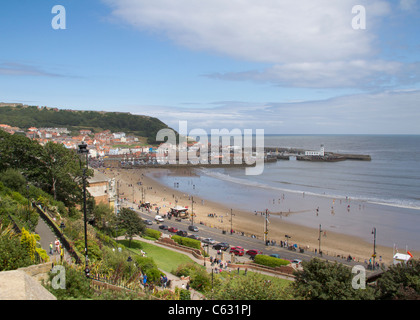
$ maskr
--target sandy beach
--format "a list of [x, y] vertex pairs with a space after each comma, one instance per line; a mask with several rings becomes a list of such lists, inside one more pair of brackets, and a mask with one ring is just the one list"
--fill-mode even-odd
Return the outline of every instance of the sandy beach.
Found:
[[[153, 208], [158, 207], [160, 213], [165, 214], [172, 206], [179, 205], [191, 208], [192, 202], [190, 195], [173, 188], [163, 185], [151, 177], [151, 173], [167, 174], [167, 169], [113, 169], [99, 169], [107, 176], [119, 180], [119, 196], [137, 204], [142, 201], [142, 186], [143, 188], [143, 200], [152, 203]], [[308, 208], [319, 208], [324, 211], [326, 200], [316, 203], [319, 199], [312, 198], [308, 195], [286, 194], [288, 210], [274, 212], [270, 217], [268, 238], [277, 242], [284, 241], [286, 234], [290, 236], [289, 244], [296, 244], [308, 251], [313, 251], [318, 248], [318, 242], [319, 229], [288, 221], [290, 217], [297, 215], [306, 220], [305, 213], [309, 218], [314, 216], [318, 213]], [[322, 250], [324, 255], [335, 256], [339, 255], [347, 257], [349, 254], [361, 263], [371, 258], [373, 251], [373, 237], [371, 243], [361, 238], [328, 230], [330, 231], [321, 232]], [[229, 232], [231, 227], [230, 213], [231, 209], [220, 203], [194, 196], [194, 221], [200, 223]], [[263, 239], [265, 215], [249, 211], [234, 209], [232, 225], [234, 232], [243, 232], [248, 236], [254, 235], [258, 238]], [[376, 261], [380, 259], [387, 264], [392, 263], [393, 247], [376, 245], [377, 256]], [[176, 175], [191, 174], [188, 170], [182, 169], [175, 173]], [[411, 251], [415, 258], [419, 256], [419, 252]], [[347, 204], [343, 203], [341, 208], [347, 208]], [[136, 183], [141, 182], [141, 186]]]

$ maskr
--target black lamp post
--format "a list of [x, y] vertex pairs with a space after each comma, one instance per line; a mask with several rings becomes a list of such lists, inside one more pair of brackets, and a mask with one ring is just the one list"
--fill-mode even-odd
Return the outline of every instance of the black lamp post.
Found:
[[374, 236], [374, 240], [373, 253], [372, 258], [373, 256], [373, 263], [372, 267], [373, 271], [375, 269], [375, 265], [376, 251], [376, 228], [374, 227], [371, 232]]
[[[86, 172], [88, 168], [88, 156], [89, 150], [88, 152], [87, 146], [83, 141], [82, 144], [78, 145], [78, 154], [82, 155], [86, 153], [86, 168], [83, 168], [83, 177], [82, 175], [83, 183], [83, 200], [84, 222], [85, 244], [85, 272], [87, 277], [89, 277], [88, 259], [88, 255], [87, 234], [87, 222], [86, 201]], [[81, 163], [80, 161], [80, 165], [81, 167]]]
[[62, 235], [65, 227], [65, 226], [64, 222], [61, 222], [60, 227]]
[[321, 245], [321, 232], [322, 234], [321, 223], [319, 226], [319, 239], [318, 237], [319, 245], [319, 255], [322, 256]]

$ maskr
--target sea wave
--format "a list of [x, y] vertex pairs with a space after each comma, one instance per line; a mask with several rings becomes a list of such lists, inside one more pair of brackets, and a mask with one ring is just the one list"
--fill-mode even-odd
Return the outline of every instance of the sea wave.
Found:
[[[331, 192], [331, 190], [337, 190], [333, 189], [323, 188], [324, 192], [316, 192], [298, 189], [285, 188], [273, 186], [259, 182], [246, 179], [238, 178], [222, 172], [205, 168], [200, 168], [199, 171], [209, 177], [245, 186], [258, 188], [275, 191], [297, 194], [301, 194], [332, 199], [347, 199], [348, 196], [342, 194]], [[409, 209], [420, 210], [420, 201], [412, 200], [414, 201], [399, 199], [383, 199], [361, 195], [354, 195], [349, 198], [355, 201], [364, 202], [373, 204]], [[293, 186], [302, 187], [302, 186], [319, 188], [318, 186], [309, 185], [305, 185], [289, 182], [281, 182], [281, 183]]]

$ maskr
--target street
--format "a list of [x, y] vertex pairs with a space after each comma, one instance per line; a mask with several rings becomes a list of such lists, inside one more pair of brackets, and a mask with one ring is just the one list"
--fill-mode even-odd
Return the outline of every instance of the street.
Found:
[[[174, 227], [180, 230], [188, 231], [188, 235], [194, 234], [201, 239], [208, 238], [214, 239], [217, 243], [224, 242], [228, 243], [231, 247], [236, 246], [240, 246], [244, 248], [246, 253], [247, 250], [254, 249], [258, 250], [267, 255], [274, 254], [278, 254], [281, 259], [293, 261], [295, 258], [304, 261], [308, 261], [315, 257], [331, 261], [336, 261], [349, 266], [354, 266], [362, 263], [361, 262], [349, 261], [340, 257], [321, 256], [312, 252], [299, 252], [299, 248], [295, 251], [289, 250], [288, 248], [282, 247], [279, 244], [266, 246], [263, 240], [240, 235], [236, 233], [230, 234], [230, 232], [223, 233], [221, 230], [196, 223], [194, 225], [198, 227], [199, 231], [195, 232], [189, 231], [188, 227], [192, 222], [188, 219], [183, 219], [180, 221], [176, 221], [175, 218], [169, 219], [165, 218], [163, 222], [157, 223], [153, 218], [158, 214], [151, 209], [149, 213], [144, 209], [136, 209], [137, 206], [130, 203], [126, 203], [126, 206], [135, 210], [143, 220], [147, 219], [153, 221], [153, 225], [147, 225], [148, 228], [158, 230], [169, 235], [174, 234], [165, 230], [159, 229], [159, 225], [166, 225], [169, 227]], [[208, 249], [203, 242], [203, 248], [209, 252], [209, 256], [216, 257], [216, 250], [213, 249], [211, 244]], [[249, 255], [245, 255], [241, 257], [237, 256], [235, 257], [236, 261], [250, 261]], [[229, 248], [226, 252], [222, 251], [226, 260], [230, 260]]]

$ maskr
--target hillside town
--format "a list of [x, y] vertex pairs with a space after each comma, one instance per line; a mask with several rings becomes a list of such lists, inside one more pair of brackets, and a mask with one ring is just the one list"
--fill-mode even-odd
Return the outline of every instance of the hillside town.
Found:
[[156, 146], [146, 145], [137, 136], [129, 135], [124, 132], [117, 132], [113, 133], [109, 130], [105, 130], [94, 134], [91, 130], [79, 130], [77, 135], [72, 134], [67, 128], [41, 128], [31, 127], [26, 130], [6, 124], [0, 124], [0, 129], [12, 134], [20, 134], [37, 141], [42, 145], [44, 145], [49, 142], [62, 143], [66, 148], [77, 150], [79, 144], [83, 142], [87, 144], [90, 158], [93, 159], [102, 159], [105, 157], [109, 157], [125, 155], [129, 155], [134, 158], [141, 159], [146, 162], [150, 161], [155, 162], [156, 158]]
[[[18, 127], [13, 127], [7, 124], [0, 124], [0, 129], [12, 134], [18, 134], [23, 135], [44, 145], [49, 142], [62, 143], [66, 148], [77, 150], [80, 144], [85, 143], [89, 152], [90, 164], [95, 167], [103, 166], [108, 167], [118, 167], [143, 165], [170, 164], [172, 160], [180, 160], [181, 154], [187, 157], [185, 164], [203, 164], [202, 160], [205, 159], [205, 163], [234, 164], [255, 163], [256, 152], [245, 153], [243, 149], [237, 146], [225, 145], [219, 142], [219, 147], [217, 151], [213, 150], [210, 143], [205, 144], [191, 140], [179, 146], [167, 143], [158, 145], [147, 145], [142, 137], [138, 137], [121, 132], [113, 132], [106, 130], [95, 133], [87, 129], [79, 130], [76, 135], [75, 132], [71, 132], [66, 128], [41, 128], [31, 127], [25, 130]], [[274, 149], [272, 152], [262, 153], [266, 161], [275, 160]], [[200, 157], [200, 153], [206, 150], [206, 154]]]

